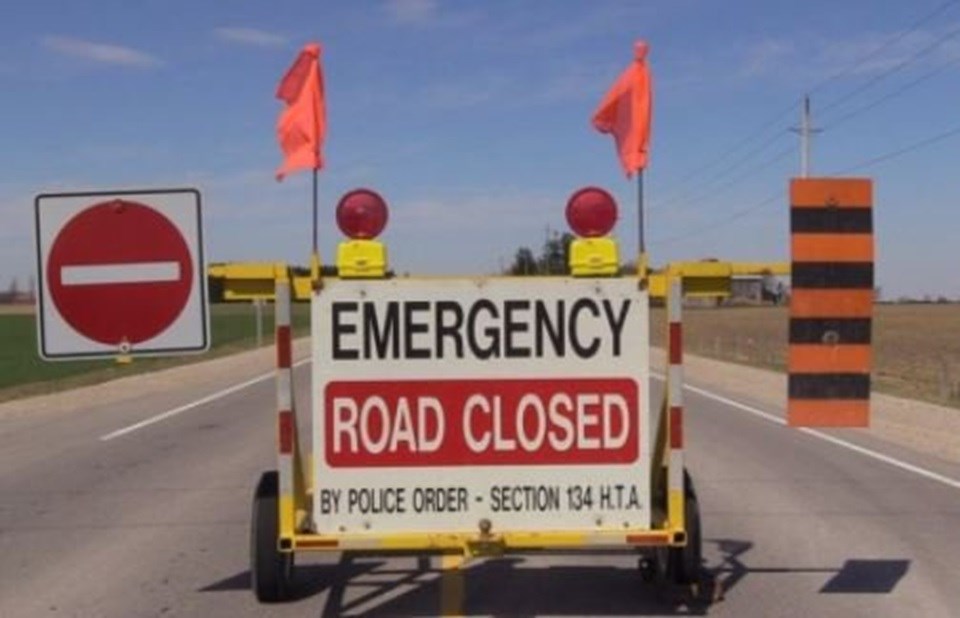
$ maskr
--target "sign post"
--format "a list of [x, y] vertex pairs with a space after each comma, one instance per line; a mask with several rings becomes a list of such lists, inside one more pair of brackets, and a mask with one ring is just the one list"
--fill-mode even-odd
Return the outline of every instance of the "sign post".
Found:
[[194, 189], [48, 194], [37, 196], [35, 204], [38, 281], [38, 340], [40, 356], [48, 360], [87, 359], [101, 357], [167, 355], [205, 351], [209, 346], [209, 319], [203, 251], [200, 194]]

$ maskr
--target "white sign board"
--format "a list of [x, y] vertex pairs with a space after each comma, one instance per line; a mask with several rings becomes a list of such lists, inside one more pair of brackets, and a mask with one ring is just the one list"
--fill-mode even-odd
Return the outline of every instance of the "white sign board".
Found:
[[421, 531], [477, 531], [482, 518], [490, 521], [494, 530], [603, 530], [650, 527], [650, 442], [648, 298], [634, 279], [488, 278], [482, 279], [395, 279], [383, 281], [330, 280], [313, 296], [314, 514], [319, 532], [382, 533]]
[[38, 340], [40, 355], [51, 360], [115, 356], [119, 354], [152, 355], [205, 351], [209, 346], [209, 325], [199, 192], [191, 189], [50, 194], [38, 195], [35, 204], [38, 281]]

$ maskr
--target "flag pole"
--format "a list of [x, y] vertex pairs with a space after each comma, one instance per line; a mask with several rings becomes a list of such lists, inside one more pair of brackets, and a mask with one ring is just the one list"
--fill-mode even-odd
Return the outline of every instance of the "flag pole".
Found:
[[637, 171], [637, 193], [638, 215], [638, 253], [637, 274], [645, 286], [647, 275], [647, 256], [645, 243], [644, 206], [644, 195], [643, 170], [642, 168]]
[[320, 273], [320, 265], [318, 251], [318, 168], [312, 169], [312, 249], [310, 266], [311, 270], [311, 277], [312, 281], [318, 281]]

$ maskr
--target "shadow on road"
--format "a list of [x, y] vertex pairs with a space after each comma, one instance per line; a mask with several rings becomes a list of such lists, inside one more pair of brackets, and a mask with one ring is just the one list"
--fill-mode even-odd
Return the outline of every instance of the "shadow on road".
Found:
[[[506, 616], [562, 615], [573, 616], [596, 615], [705, 615], [712, 596], [712, 586], [680, 587], [661, 582], [643, 582], [634, 559], [623, 560], [621, 553], [616, 564], [599, 566], [571, 565], [535, 566], [521, 556], [477, 561], [461, 572], [466, 583], [462, 600], [463, 615]], [[380, 558], [344, 555], [338, 563], [298, 565], [290, 601], [303, 600], [326, 592], [321, 615], [325, 618], [336, 616], [435, 616], [442, 614], [443, 574], [437, 567], [438, 560], [420, 559], [396, 559], [388, 562]], [[200, 588], [199, 593], [250, 590], [250, 571], [245, 571]]]
[[[341, 563], [297, 565], [294, 586], [290, 593], [290, 601], [301, 600], [318, 595], [326, 590], [344, 586], [345, 583], [368, 572], [375, 571], [384, 565], [384, 561], [369, 561], [361, 562], [341, 560]], [[199, 589], [200, 592], [251, 591], [251, 571], [247, 570]]]
[[753, 546], [752, 542], [728, 539], [705, 539], [703, 543], [715, 545], [721, 556], [721, 561], [717, 566], [707, 569], [715, 585], [716, 599], [720, 600], [726, 592], [733, 588], [744, 578], [750, 575], [765, 574], [818, 573], [833, 575], [820, 590], [819, 593], [859, 593], [888, 594], [893, 590], [909, 569], [910, 561], [902, 559], [847, 559], [842, 566], [836, 568], [826, 567], [815, 568], [793, 567], [747, 567], [742, 558]]
[[820, 593], [860, 593], [889, 594], [908, 571], [910, 560], [888, 560], [876, 559], [874, 560], [847, 560], [837, 574], [821, 588]]
[[[568, 560], [564, 557], [532, 561], [523, 557], [477, 560], [458, 573], [442, 573], [436, 560], [420, 557], [386, 559], [381, 556], [343, 555], [338, 563], [298, 565], [290, 601], [304, 600], [326, 593], [320, 615], [324, 618], [336, 616], [434, 616], [442, 613], [441, 599], [456, 587], [462, 615], [513, 616], [557, 615], [562, 616], [657, 615], [702, 615], [746, 578], [754, 575], [822, 573], [827, 580], [819, 593], [890, 593], [909, 569], [909, 560], [848, 560], [838, 567], [749, 567], [744, 557], [753, 547], [753, 542], [731, 539], [703, 539], [706, 547], [712, 546], [717, 550], [709, 553], [720, 558], [715, 564], [705, 564], [699, 586], [676, 586], [665, 581], [661, 575], [648, 583], [641, 578], [634, 558], [620, 554], [609, 560], [601, 556], [584, 565], [582, 556]], [[200, 592], [250, 590], [250, 573], [245, 571], [201, 588]]]
[[[522, 556], [478, 561], [461, 572], [466, 583], [461, 604], [463, 615], [512, 616], [556, 615], [563, 616], [648, 615], [705, 615], [713, 597], [713, 588], [709, 573], [705, 573], [705, 582], [699, 586], [675, 586], [662, 581], [644, 583], [633, 559], [623, 561], [620, 553], [619, 564], [534, 566]], [[402, 569], [397, 567], [362, 569], [365, 576], [344, 578], [332, 588], [321, 616], [435, 616], [442, 612], [443, 574], [420, 560], [416, 568]], [[368, 564], [365, 559], [345, 556], [340, 565]]]

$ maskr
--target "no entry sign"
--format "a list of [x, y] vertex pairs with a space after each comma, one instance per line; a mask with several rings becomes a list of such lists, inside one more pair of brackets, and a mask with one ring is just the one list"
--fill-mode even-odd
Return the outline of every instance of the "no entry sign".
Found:
[[121, 354], [152, 355], [204, 351], [209, 344], [199, 193], [191, 189], [57, 194], [42, 194], [36, 198], [36, 224], [39, 280], [38, 325], [40, 355], [48, 359], [86, 358]]

